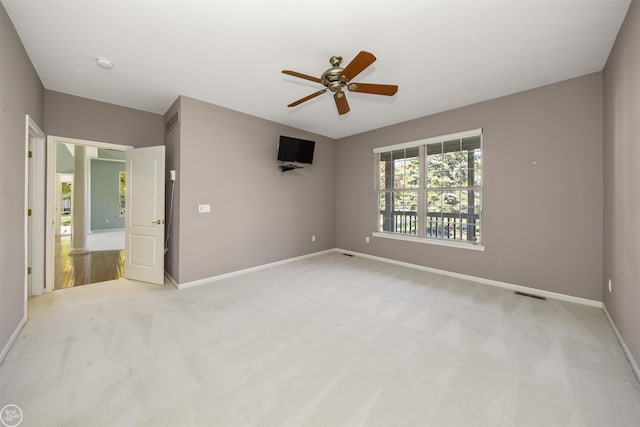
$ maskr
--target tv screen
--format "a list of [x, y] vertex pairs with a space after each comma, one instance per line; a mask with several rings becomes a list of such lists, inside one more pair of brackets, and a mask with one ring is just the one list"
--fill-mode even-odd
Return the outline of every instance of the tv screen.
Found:
[[313, 160], [315, 141], [306, 140], [284, 136], [280, 136], [280, 139], [278, 149], [278, 155], [277, 159], [280, 161], [286, 161], [311, 164]]

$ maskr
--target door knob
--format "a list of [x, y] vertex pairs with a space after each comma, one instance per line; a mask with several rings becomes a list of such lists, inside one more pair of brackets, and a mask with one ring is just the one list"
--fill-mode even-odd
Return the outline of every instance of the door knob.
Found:
[[153, 221], [152, 224], [156, 224], [159, 225], [164, 223], [164, 221], [159, 219], [160, 220]]

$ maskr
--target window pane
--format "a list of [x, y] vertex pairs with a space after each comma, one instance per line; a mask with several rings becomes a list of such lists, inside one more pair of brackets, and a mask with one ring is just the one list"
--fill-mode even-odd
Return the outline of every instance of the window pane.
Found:
[[441, 219], [440, 220], [432, 221], [427, 221], [425, 228], [425, 232], [428, 237], [440, 237], [441, 239], [443, 232], [443, 223]]
[[426, 162], [427, 171], [440, 171], [442, 168], [442, 164], [443, 160], [441, 154], [435, 154], [433, 155], [428, 155], [426, 156], [427, 164]]
[[442, 152], [442, 145], [441, 141], [436, 143], [428, 144], [426, 147], [427, 155], [430, 156], [436, 154], [441, 154]]
[[467, 226], [466, 239], [466, 240], [474, 242], [478, 241], [478, 238], [479, 230], [476, 229], [476, 226], [470, 224], [470, 225]]
[[405, 157], [405, 151], [404, 149], [400, 149], [398, 150], [394, 150], [391, 152], [392, 160], [393, 161], [395, 162], [397, 160], [406, 158]]
[[393, 162], [393, 172], [394, 176], [403, 175], [404, 175], [405, 165], [405, 159], [403, 158], [401, 159], [395, 159]]
[[405, 177], [406, 181], [405, 183], [405, 187], [409, 189], [418, 189], [420, 185], [420, 180], [419, 175], [420, 174], [416, 173], [414, 174], [406, 175]]
[[472, 170], [466, 169], [464, 169], [460, 171], [459, 185], [461, 187], [465, 187], [470, 186], [474, 175]]
[[480, 135], [476, 135], [476, 136], [467, 137], [462, 139], [461, 145], [461, 149], [466, 151], [470, 151], [478, 149], [479, 151], [481, 144], [481, 139]]
[[405, 160], [405, 188], [419, 188], [419, 157], [410, 157]]
[[461, 140], [459, 139], [455, 139], [453, 140], [445, 141], [442, 143], [443, 151], [446, 155], [446, 153], [455, 152], [459, 152], [461, 149]]
[[468, 190], [462, 190], [460, 193], [460, 204], [461, 208], [465, 208], [468, 206], [469, 192]]
[[476, 209], [480, 209], [481, 205], [481, 194], [480, 190], [474, 190], [474, 208]]
[[427, 191], [427, 212], [440, 212], [442, 208], [442, 191]]
[[386, 202], [385, 204], [386, 197], [386, 193], [384, 192], [379, 192], [379, 204], [378, 202], [379, 210], [381, 211], [385, 210]]
[[[384, 189], [391, 190], [393, 185], [393, 163], [390, 161], [379, 161], [379, 175], [380, 179], [379, 183], [380, 189]], [[388, 153], [380, 153], [381, 159], [384, 158], [390, 159], [391, 153], [387, 152]]]
[[458, 208], [460, 204], [460, 191], [447, 191], [443, 193], [443, 212], [458, 212], [460, 211], [453, 208]]
[[458, 218], [454, 216], [450, 215], [444, 215], [443, 218], [443, 237], [450, 239], [454, 239], [456, 235], [456, 226]]
[[428, 171], [427, 174], [427, 188], [437, 187], [441, 187], [443, 186], [442, 179], [442, 172], [440, 171]]
[[447, 164], [443, 169], [442, 176], [442, 187], [453, 187], [457, 186], [456, 173], [457, 172], [452, 169], [448, 168]]
[[395, 200], [394, 205], [394, 210], [401, 211], [408, 211], [417, 212], [417, 199], [418, 197], [417, 192], [409, 191], [402, 192], [396, 192]]
[[445, 168], [449, 168], [450, 170], [463, 169], [467, 167], [466, 157], [459, 151], [455, 152], [448, 152], [444, 154], [443, 159], [444, 164]]
[[410, 234], [417, 234], [417, 228], [416, 220], [417, 210], [417, 192], [409, 191], [404, 192], [396, 192], [394, 197], [393, 225], [395, 233]]
[[476, 169], [480, 169], [481, 167], [481, 151], [480, 149], [476, 149], [473, 154], [474, 156], [474, 168]]
[[475, 169], [474, 172], [474, 185], [481, 184], [482, 182], [482, 174], [480, 169]]
[[379, 215], [379, 231], [394, 231], [393, 224], [393, 192], [379, 192], [379, 206], [380, 210]]
[[405, 158], [418, 158], [419, 156], [419, 147], [413, 147], [405, 149]]

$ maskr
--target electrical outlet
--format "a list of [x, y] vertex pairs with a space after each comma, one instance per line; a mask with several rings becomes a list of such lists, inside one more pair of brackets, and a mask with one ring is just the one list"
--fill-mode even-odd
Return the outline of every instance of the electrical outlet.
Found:
[[369, 236], [365, 236], [365, 241], [367, 244], [370, 243], [370, 238]]
[[211, 208], [210, 204], [202, 204], [198, 205], [198, 212], [201, 213], [209, 213], [211, 212]]
[[608, 280], [608, 289], [609, 293], [612, 293], [612, 282], [610, 278]]
[[314, 235], [311, 236], [311, 241], [314, 242], [316, 241], [316, 236]]

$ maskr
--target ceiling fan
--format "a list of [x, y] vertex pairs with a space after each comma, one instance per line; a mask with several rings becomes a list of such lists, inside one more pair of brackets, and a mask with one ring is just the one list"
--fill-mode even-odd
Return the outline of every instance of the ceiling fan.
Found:
[[332, 56], [329, 61], [332, 67], [323, 72], [320, 78], [315, 77], [289, 70], [283, 70], [282, 73], [323, 84], [325, 88], [298, 100], [288, 105], [288, 107], [294, 107], [302, 103], [312, 99], [328, 91], [333, 92], [337, 109], [340, 115], [346, 114], [350, 109], [344, 91], [345, 86], [350, 92], [357, 92], [389, 96], [393, 96], [398, 90], [398, 85], [389, 85], [351, 82], [351, 80], [372, 64], [377, 59], [374, 55], [365, 51], [360, 51], [352, 61], [344, 68], [340, 67], [343, 58], [339, 56]]

